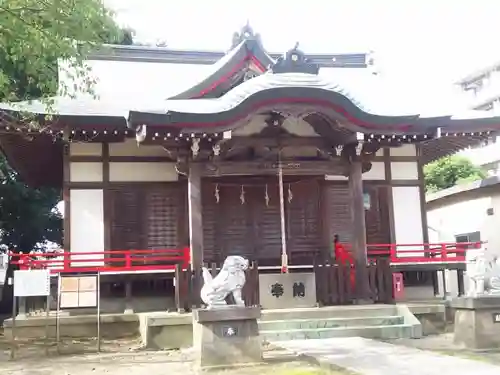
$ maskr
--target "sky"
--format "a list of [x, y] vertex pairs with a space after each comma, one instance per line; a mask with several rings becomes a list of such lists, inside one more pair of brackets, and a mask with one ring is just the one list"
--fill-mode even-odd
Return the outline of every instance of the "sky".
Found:
[[306, 53], [374, 52], [377, 68], [387, 85], [394, 93], [404, 92], [405, 100], [426, 102], [426, 108], [449, 107], [462, 108], [466, 103], [453, 83], [472, 72], [500, 60], [500, 45], [497, 37], [500, 33], [500, 0], [309, 0], [305, 1], [283, 0], [254, 0], [250, 1], [220, 0], [188, 0], [176, 1], [154, 0], [104, 0], [116, 13], [116, 17], [120, 25], [133, 28], [136, 32], [136, 39], [146, 41], [166, 40], [168, 47], [209, 50], [228, 50], [233, 32], [239, 30], [248, 20], [255, 31], [260, 34], [265, 48], [272, 52], [284, 52], [292, 47], [298, 41], [302, 50]]
[[497, 37], [500, 33], [500, 0], [309, 0], [305, 1], [283, 0], [254, 0], [250, 1], [220, 0], [188, 0], [176, 1], [154, 0], [105, 0], [106, 4], [116, 11], [119, 23], [136, 29], [138, 39], [147, 40], [164, 39], [171, 48], [214, 49], [227, 50], [233, 32], [239, 30], [248, 20], [256, 32], [260, 33], [265, 47], [268, 51], [283, 52], [290, 48], [298, 41], [303, 51], [313, 53], [354, 52], [375, 51], [379, 67], [386, 75], [397, 76], [404, 75], [408, 80], [451, 85], [454, 81], [476, 69], [500, 60], [500, 49]]

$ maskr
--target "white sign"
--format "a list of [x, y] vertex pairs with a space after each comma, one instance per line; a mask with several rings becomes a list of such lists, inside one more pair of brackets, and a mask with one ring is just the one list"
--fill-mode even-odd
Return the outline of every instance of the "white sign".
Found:
[[96, 307], [97, 305], [98, 294], [97, 275], [86, 275], [84, 276], [61, 276], [60, 281], [60, 301], [59, 299], [60, 308], [64, 309], [69, 308], [87, 308]]
[[50, 271], [44, 269], [42, 270], [18, 270], [14, 271], [14, 296], [17, 297], [50, 296]]

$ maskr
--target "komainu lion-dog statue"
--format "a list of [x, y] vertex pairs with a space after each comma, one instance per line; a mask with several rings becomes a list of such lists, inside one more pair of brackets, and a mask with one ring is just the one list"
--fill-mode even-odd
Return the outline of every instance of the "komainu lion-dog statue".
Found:
[[500, 295], [500, 259], [492, 254], [486, 249], [469, 249], [466, 253], [466, 276], [468, 280], [468, 289], [466, 295], [470, 297], [476, 297], [482, 295]]
[[219, 274], [213, 278], [207, 268], [203, 267], [202, 273], [204, 284], [200, 293], [202, 301], [207, 305], [207, 309], [219, 308], [227, 305], [225, 300], [228, 295], [232, 293], [236, 306], [244, 307], [245, 304], [242, 298], [242, 289], [246, 281], [245, 272], [249, 265], [249, 261], [241, 256], [228, 256], [225, 261]]

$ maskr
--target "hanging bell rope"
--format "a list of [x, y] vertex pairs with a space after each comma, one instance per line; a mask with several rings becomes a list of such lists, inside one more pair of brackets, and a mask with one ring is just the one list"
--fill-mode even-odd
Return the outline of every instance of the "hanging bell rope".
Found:
[[285, 216], [285, 204], [283, 180], [283, 173], [281, 159], [281, 150], [278, 155], [278, 176], [279, 184], [280, 206], [281, 235], [282, 252], [281, 267], [281, 273], [288, 273], [288, 263], [287, 246], [286, 239]]

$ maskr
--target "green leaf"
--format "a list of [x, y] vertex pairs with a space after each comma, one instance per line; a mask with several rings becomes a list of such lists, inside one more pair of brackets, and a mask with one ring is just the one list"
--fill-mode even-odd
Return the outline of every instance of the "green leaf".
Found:
[[[121, 30], [116, 24], [110, 11], [103, 6], [101, 0], [0, 0], [0, 101], [8, 101], [39, 98], [43, 99], [57, 94], [58, 78], [58, 59], [71, 60], [70, 69], [75, 71], [76, 77], [73, 84], [76, 92], [90, 92], [93, 80], [88, 69], [84, 63], [90, 52], [102, 43], [115, 43], [132, 44], [133, 31], [127, 29]], [[66, 94], [68, 90], [63, 88], [62, 92]]]
[[449, 188], [461, 183], [470, 182], [483, 179], [487, 177], [486, 172], [481, 168], [473, 164], [468, 158], [457, 155], [447, 156], [425, 166], [424, 171], [425, 183], [427, 192], [433, 192]]

